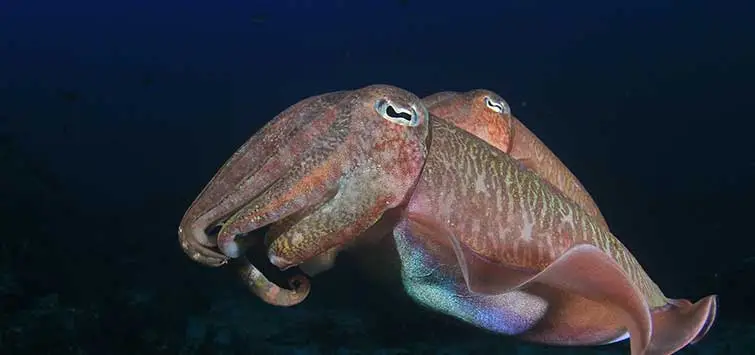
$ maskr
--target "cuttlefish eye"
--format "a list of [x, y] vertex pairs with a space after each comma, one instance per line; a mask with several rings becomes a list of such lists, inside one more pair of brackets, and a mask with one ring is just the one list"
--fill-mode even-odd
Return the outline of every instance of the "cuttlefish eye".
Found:
[[507, 113], [510, 111], [506, 102], [502, 100], [498, 101], [493, 99], [488, 96], [485, 96], [484, 99], [486, 106], [492, 110], [497, 113]]
[[391, 101], [384, 99], [376, 101], [375, 107], [376, 111], [384, 118], [394, 123], [406, 126], [415, 127], [419, 125], [420, 121], [416, 109], [413, 107], [405, 107], [391, 102]]

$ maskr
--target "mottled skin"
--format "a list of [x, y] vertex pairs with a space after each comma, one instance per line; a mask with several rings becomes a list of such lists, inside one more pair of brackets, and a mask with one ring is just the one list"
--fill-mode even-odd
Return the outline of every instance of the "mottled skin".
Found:
[[298, 275], [289, 280], [289, 286], [291, 290], [281, 288], [267, 279], [261, 272], [242, 255], [237, 259], [239, 263], [238, 272], [243, 282], [249, 287], [250, 291], [256, 295], [262, 300], [273, 305], [280, 306], [292, 306], [297, 304], [306, 299], [310, 291], [310, 286], [309, 282], [304, 276]]
[[[511, 156], [528, 168], [540, 175], [543, 179], [552, 184], [603, 226], [608, 227], [606, 221], [591, 196], [576, 177], [544, 143], [511, 113], [510, 105], [497, 94], [488, 90], [478, 89], [462, 93], [450, 91], [444, 91], [426, 97], [421, 100], [432, 115], [470, 133]], [[299, 265], [310, 277], [333, 267], [339, 250], [335, 248]], [[268, 245], [279, 231], [277, 227], [273, 232], [268, 234]]]
[[[427, 118], [427, 112], [416, 97], [408, 92], [398, 95], [382, 92], [393, 88], [378, 86], [368, 90], [330, 93], [306, 99], [285, 110], [253, 136], [223, 165], [185, 213], [179, 228], [179, 238], [182, 249], [195, 261], [213, 267], [224, 265], [230, 257], [240, 256], [246, 244], [252, 244], [255, 240], [235, 238], [238, 234], [248, 232], [271, 223], [281, 221], [271, 232], [284, 228], [287, 232], [277, 238], [275, 244], [279, 246], [293, 239], [297, 245], [307, 245], [297, 238], [314, 239], [323, 233], [335, 238], [347, 239], [363, 232], [381, 216], [385, 208], [398, 205], [405, 198], [421, 169], [426, 147], [422, 144], [415, 144], [408, 149], [393, 151], [396, 145], [426, 139], [402, 128]], [[264, 300], [270, 304], [291, 305], [302, 301], [311, 288], [309, 282], [298, 278], [299, 288], [292, 290], [282, 289], [268, 281], [252, 264], [247, 262], [241, 267], [248, 284], [257, 295], [270, 296]], [[372, 123], [350, 118], [375, 113], [377, 109], [391, 109]], [[385, 134], [366, 137], [358, 133], [366, 129]], [[216, 226], [221, 226], [216, 242], [209, 231]], [[380, 158], [380, 154], [397, 159], [396, 163], [382, 165], [388, 158]], [[352, 183], [352, 179], [368, 181], [374, 186]], [[390, 126], [383, 126], [387, 118], [398, 122]], [[312, 144], [289, 144], [293, 142], [312, 142]], [[215, 251], [217, 245], [225, 254]], [[380, 97], [392, 99], [378, 102]], [[428, 131], [423, 124], [424, 135]], [[333, 218], [337, 212], [341, 218]]]
[[422, 99], [431, 114], [473, 134], [511, 156], [552, 184], [583, 209], [586, 213], [595, 218], [597, 222], [607, 227], [607, 223], [592, 197], [577, 178], [543, 142], [512, 114], [509, 104], [493, 91], [479, 89], [463, 93], [447, 91], [437, 93]]
[[[240, 147], [225, 163], [205, 187], [186, 212], [180, 224], [178, 232], [180, 244], [185, 253], [193, 260], [208, 266], [217, 267], [227, 263], [228, 257], [216, 250], [216, 241], [210, 230], [221, 225], [240, 208], [248, 204], [249, 200], [267, 189], [269, 185], [285, 176], [308, 150], [309, 146], [286, 144], [292, 141], [313, 141], [329, 123], [321, 118], [348, 94], [344, 92], [311, 97], [300, 102], [283, 111]], [[305, 280], [299, 280], [298, 287], [292, 290], [282, 289], [270, 282], [250, 262], [245, 262], [239, 269], [244, 279], [255, 294], [260, 295], [268, 303], [280, 305], [291, 305], [302, 301], [310, 291], [310, 284]]]
[[[716, 296], [709, 296], [697, 302], [667, 299], [625, 247], [608, 230], [554, 186], [504, 152], [453, 125], [430, 116], [417, 97], [396, 87], [378, 85], [347, 92], [322, 95], [296, 104], [250, 139], [222, 169], [190, 208], [180, 229], [182, 245], [188, 254], [216, 257], [196, 246], [210, 249], [206, 229], [221, 224], [217, 247], [229, 258], [242, 257], [244, 234], [275, 222], [282, 222], [269, 242], [269, 261], [283, 269], [306, 262], [335, 249], [393, 231], [389, 243], [395, 250], [405, 291], [420, 304], [485, 329], [518, 336], [535, 342], [570, 345], [600, 344], [620, 340], [630, 334], [632, 354], [669, 354], [704, 336], [715, 318]], [[307, 146], [290, 139], [304, 133], [308, 132]], [[270, 142], [280, 144], [280, 152], [271, 151]], [[282, 121], [293, 127], [278, 126]], [[208, 258], [194, 257], [200, 263]], [[227, 171], [237, 171], [241, 178]]]

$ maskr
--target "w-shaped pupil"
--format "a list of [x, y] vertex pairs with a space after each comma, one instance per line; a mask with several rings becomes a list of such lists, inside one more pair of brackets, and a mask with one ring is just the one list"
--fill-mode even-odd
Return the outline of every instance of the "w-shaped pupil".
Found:
[[403, 119], [407, 121], [411, 121], [412, 116], [408, 113], [404, 112], [398, 112], [393, 108], [394, 107], [389, 105], [386, 110], [386, 114], [391, 117], [395, 118], [399, 118]]

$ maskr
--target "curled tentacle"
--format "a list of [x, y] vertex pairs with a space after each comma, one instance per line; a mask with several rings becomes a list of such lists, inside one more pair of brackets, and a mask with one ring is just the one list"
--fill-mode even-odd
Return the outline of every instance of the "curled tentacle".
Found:
[[239, 265], [238, 272], [244, 282], [248, 287], [250, 291], [262, 299], [266, 303], [277, 306], [292, 306], [301, 303], [309, 295], [311, 288], [311, 284], [309, 280], [302, 275], [297, 275], [288, 280], [290, 289], [283, 288], [268, 280], [261, 271], [254, 266], [246, 257], [240, 257], [237, 259]]

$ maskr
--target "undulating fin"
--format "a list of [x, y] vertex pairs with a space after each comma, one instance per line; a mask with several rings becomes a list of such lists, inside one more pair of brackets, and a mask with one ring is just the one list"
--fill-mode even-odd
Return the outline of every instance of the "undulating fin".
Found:
[[[413, 234], [446, 238], [449, 245], [455, 252], [464, 277], [468, 287], [472, 292], [488, 294], [499, 294], [537, 284], [543, 284], [565, 292], [575, 294], [619, 311], [620, 322], [629, 330], [632, 355], [645, 355], [651, 339], [652, 325], [650, 312], [641, 292], [633, 285], [619, 265], [601, 250], [592, 245], [586, 244], [574, 245], [541, 271], [515, 270], [502, 265], [489, 262], [464, 246], [459, 239], [437, 224], [432, 223], [432, 218], [411, 213], [408, 217], [408, 227]], [[546, 293], [542, 295], [549, 302], [557, 302], [564, 295], [560, 292]], [[595, 339], [599, 341], [608, 339]]]
[[541, 344], [569, 346], [591, 346], [609, 344], [627, 339], [629, 334], [623, 323], [622, 313], [617, 306], [597, 301], [547, 285], [539, 283], [532, 283], [522, 288], [525, 293], [547, 300], [548, 309], [536, 325], [518, 336], [521, 339]]
[[537, 271], [527, 270], [518, 270], [502, 267], [486, 260], [461, 243], [443, 226], [434, 222], [433, 218], [416, 214], [410, 214], [408, 220], [409, 232], [413, 235], [432, 239], [439, 244], [448, 248], [452, 248], [458, 261], [458, 265], [469, 290], [474, 293], [492, 295], [508, 292], [519, 287], [537, 275]]
[[[414, 215], [408, 224], [411, 233], [419, 240], [444, 245], [452, 255], [462, 255], [456, 257], [460, 271], [465, 279], [473, 281], [467, 283], [467, 287], [473, 295], [469, 297], [487, 297], [505, 294], [516, 288], [528, 294], [546, 300], [548, 307], [541, 315], [536, 309], [527, 310], [538, 314], [533, 327], [517, 335], [521, 339], [543, 344], [560, 345], [600, 345], [628, 339], [628, 332], [625, 326], [623, 314], [619, 306], [589, 299], [572, 292], [568, 292], [553, 286], [531, 281], [537, 276], [537, 272], [518, 271], [489, 263], [468, 249], [460, 245], [450, 238], [445, 240], [437, 238], [439, 227], [432, 225], [430, 220]], [[468, 278], [472, 269], [475, 279]], [[455, 263], [443, 259], [442, 264]], [[441, 232], [448, 236], [449, 232]]]
[[665, 355], [672, 354], [687, 345], [695, 343], [705, 336], [715, 320], [717, 311], [717, 295], [710, 295], [693, 304], [685, 299], [670, 299], [669, 304], [661, 309], [652, 311], [653, 333], [647, 355]]

